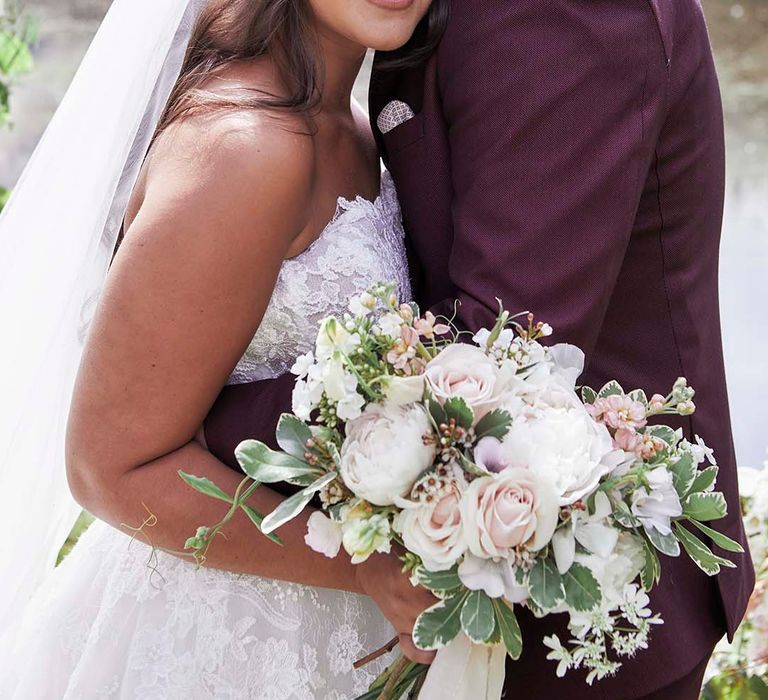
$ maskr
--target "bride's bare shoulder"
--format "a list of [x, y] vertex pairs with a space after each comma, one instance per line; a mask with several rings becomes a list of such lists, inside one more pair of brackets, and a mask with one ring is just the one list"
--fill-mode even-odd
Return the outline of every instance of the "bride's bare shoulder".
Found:
[[[310, 200], [314, 171], [314, 147], [310, 125], [303, 115], [288, 112], [213, 103], [209, 106], [203, 106], [171, 123], [157, 137], [148, 156], [128, 212], [127, 224], [140, 209], [150, 188], [175, 189], [177, 193], [206, 191], [206, 197], [215, 197], [222, 187], [254, 196], [259, 192], [264, 193], [266, 201], [288, 197], [298, 202]], [[279, 87], [268, 70], [235, 66], [203, 84], [203, 89], [212, 97], [223, 101], [235, 94], [254, 93], [275, 94]]]

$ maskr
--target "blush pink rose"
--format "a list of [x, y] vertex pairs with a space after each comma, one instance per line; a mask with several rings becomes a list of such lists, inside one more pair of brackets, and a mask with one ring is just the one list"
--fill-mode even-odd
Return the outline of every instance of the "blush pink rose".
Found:
[[444, 349], [427, 364], [425, 372], [426, 380], [436, 400], [441, 403], [451, 398], [461, 397], [473, 411], [476, 421], [498, 406], [499, 398], [504, 382], [497, 364], [479, 348], [463, 344], [455, 344]]
[[516, 547], [525, 547], [535, 552], [549, 543], [557, 525], [559, 513], [558, 497], [549, 483], [528, 469], [511, 467], [495, 475], [476, 479], [465, 493], [461, 503], [462, 517], [468, 548], [476, 556], [483, 558], [503, 557]]

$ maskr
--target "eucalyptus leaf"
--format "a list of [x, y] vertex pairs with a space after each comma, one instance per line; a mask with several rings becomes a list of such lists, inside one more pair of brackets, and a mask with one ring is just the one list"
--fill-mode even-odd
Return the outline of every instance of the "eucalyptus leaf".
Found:
[[425, 611], [417, 618], [412, 634], [415, 645], [420, 649], [427, 650], [443, 648], [461, 632], [461, 611], [464, 603], [470, 591], [461, 591], [437, 603]]
[[234, 503], [232, 497], [230, 496], [208, 478], [191, 475], [179, 470], [179, 476], [190, 486], [197, 491], [207, 496], [212, 497], [230, 504]]
[[570, 607], [581, 612], [587, 612], [592, 610], [602, 601], [602, 595], [600, 585], [588, 568], [578, 563], [573, 563], [570, 568], [563, 577], [563, 581], [565, 592], [565, 600]]
[[685, 515], [694, 520], [701, 521], [708, 521], [722, 519], [727, 513], [727, 504], [722, 493], [716, 492], [708, 492], [706, 493], [692, 493], [682, 503], [684, 516]]
[[743, 547], [737, 542], [717, 531], [695, 520], [690, 520], [691, 524], [697, 528], [710, 538], [715, 545], [727, 551], [735, 553], [743, 553], [744, 551]]
[[512, 418], [508, 411], [501, 409], [496, 409], [485, 415], [477, 424], [475, 428], [476, 439], [479, 440], [485, 437], [493, 437], [500, 440], [505, 437], [512, 422]]
[[271, 541], [279, 545], [283, 545], [281, 538], [277, 535], [273, 533], [267, 534], [262, 532], [262, 525], [264, 517], [257, 511], [246, 504], [242, 504], [241, 508], [246, 514], [259, 531], [263, 533]]
[[565, 599], [565, 593], [562, 577], [559, 572], [554, 561], [549, 558], [539, 559], [530, 571], [529, 580], [529, 589], [532, 600], [540, 607], [545, 610], [550, 610], [558, 606]]
[[276, 483], [284, 481], [297, 485], [304, 486], [312, 484], [324, 471], [318, 467], [314, 467], [286, 453], [274, 451], [261, 442], [254, 440], [246, 440], [238, 445], [235, 451], [236, 459], [245, 473], [254, 480], [263, 483]]
[[296, 416], [287, 413], [282, 415], [278, 423], [276, 433], [277, 443], [284, 452], [294, 457], [303, 462], [308, 449], [307, 442], [313, 438], [312, 432], [308, 426]]
[[502, 640], [504, 644], [508, 654], [513, 660], [517, 660], [521, 656], [523, 645], [521, 631], [513, 609], [502, 599], [494, 599], [493, 604], [496, 615], [497, 626], [500, 631]]
[[264, 534], [269, 534], [273, 532], [278, 528], [298, 515], [311, 501], [315, 494], [327, 485], [336, 479], [336, 474], [332, 473], [328, 473], [306, 488], [283, 501], [275, 510], [264, 518], [261, 529]]
[[734, 568], [734, 564], [728, 560], [714, 554], [704, 543], [678, 523], [675, 523], [675, 530], [678, 537], [684, 548], [688, 554], [701, 570], [711, 576], [718, 574], [722, 565], [728, 568]]

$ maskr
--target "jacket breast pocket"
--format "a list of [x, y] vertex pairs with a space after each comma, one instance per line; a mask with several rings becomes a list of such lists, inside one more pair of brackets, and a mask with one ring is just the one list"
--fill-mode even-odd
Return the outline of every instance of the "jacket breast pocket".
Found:
[[390, 158], [422, 139], [424, 135], [424, 123], [423, 114], [418, 114], [413, 117], [400, 124], [382, 136], [383, 143], [385, 147], [387, 156]]

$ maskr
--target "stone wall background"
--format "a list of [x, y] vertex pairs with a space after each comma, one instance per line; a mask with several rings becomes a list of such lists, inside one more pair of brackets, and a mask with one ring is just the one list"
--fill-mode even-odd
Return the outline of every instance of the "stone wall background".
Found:
[[[718, 64], [727, 124], [728, 176], [726, 216], [721, 257], [721, 305], [733, 420], [739, 459], [744, 465], [760, 465], [768, 446], [764, 402], [768, 394], [768, 313], [765, 308], [768, 294], [768, 88], [768, 0], [703, 0]], [[35, 50], [36, 70], [19, 84], [13, 94], [14, 130], [0, 132], [0, 185], [13, 185], [57, 105], [111, 0], [28, 0], [29, 11], [40, 17], [41, 39]], [[364, 102], [367, 74], [362, 75], [355, 94]]]

